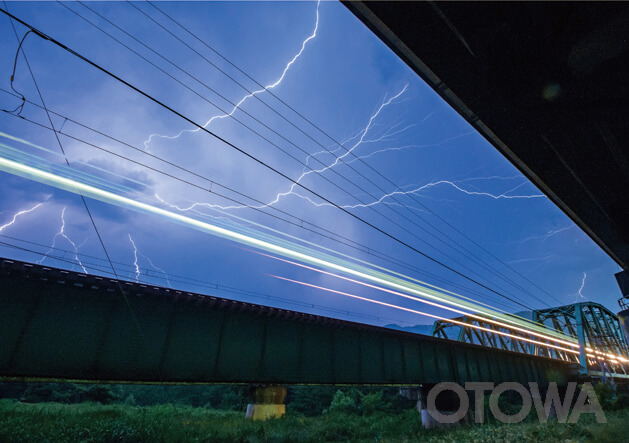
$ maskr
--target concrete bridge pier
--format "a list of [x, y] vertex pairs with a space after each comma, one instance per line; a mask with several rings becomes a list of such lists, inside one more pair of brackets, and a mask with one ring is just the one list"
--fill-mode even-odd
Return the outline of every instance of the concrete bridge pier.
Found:
[[287, 390], [285, 387], [277, 386], [254, 386], [252, 393], [253, 403], [247, 404], [246, 419], [258, 420], [262, 421], [274, 418], [279, 418], [285, 414], [285, 406], [284, 402]]
[[428, 384], [417, 387], [405, 387], [400, 389], [400, 394], [409, 399], [417, 401], [417, 409], [420, 415], [421, 422], [424, 428], [429, 429], [442, 427], [455, 426], [460, 424], [469, 422], [471, 418], [469, 410], [469, 402], [461, 401], [459, 394], [451, 390], [442, 390], [434, 399], [435, 409], [429, 412], [428, 405], [428, 396], [430, 392], [435, 386], [435, 384]]
[[456, 426], [470, 422], [471, 418], [468, 397], [465, 391], [458, 392], [448, 389], [443, 389], [435, 388], [435, 384], [421, 385], [418, 389], [418, 397], [417, 408], [420, 414], [422, 424], [425, 429], [429, 429]]

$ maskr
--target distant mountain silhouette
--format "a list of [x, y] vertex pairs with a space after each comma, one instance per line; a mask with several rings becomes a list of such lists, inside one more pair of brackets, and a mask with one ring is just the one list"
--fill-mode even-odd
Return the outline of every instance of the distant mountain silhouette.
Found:
[[425, 335], [431, 335], [433, 325], [431, 324], [428, 325], [422, 324], [411, 326], [404, 327], [399, 325], [393, 324], [389, 324], [384, 326], [386, 328], [398, 330], [408, 332]]

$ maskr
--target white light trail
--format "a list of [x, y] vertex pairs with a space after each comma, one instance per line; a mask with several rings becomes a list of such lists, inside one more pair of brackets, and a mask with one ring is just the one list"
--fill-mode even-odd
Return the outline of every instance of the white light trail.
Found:
[[[301, 47], [297, 54], [287, 63], [280, 77], [274, 82], [260, 89], [246, 95], [235, 105], [229, 113], [213, 116], [202, 127], [206, 128], [216, 120], [227, 118], [232, 116], [248, 99], [271, 89], [275, 88], [281, 84], [291, 67], [300, 57], [304, 51], [308, 43], [312, 40], [316, 38], [319, 25], [319, 12], [320, 0], [317, 2], [316, 13], [316, 18], [314, 30], [302, 43]], [[182, 130], [174, 136], [170, 136], [158, 134], [151, 134], [148, 139], [144, 141], [144, 147], [147, 152], [149, 152], [149, 145], [154, 137], [172, 140], [176, 139], [185, 133], [195, 133], [201, 130], [200, 128]]]
[[406, 294], [366, 283], [336, 274], [294, 262], [265, 254], [261, 254], [268, 257], [287, 263], [300, 267], [337, 278], [353, 283], [412, 300], [416, 301], [463, 315], [467, 316], [503, 327], [532, 335], [570, 346], [576, 347], [580, 346], [574, 338], [569, 341], [559, 339], [532, 331], [529, 329], [519, 327], [512, 324], [508, 324], [488, 318], [483, 316], [479, 316], [469, 312], [447, 306], [442, 304], [420, 299], [410, 296]]
[[[511, 325], [520, 325], [528, 331], [538, 331], [547, 335], [569, 341], [574, 339], [564, 334], [500, 312], [463, 300], [461, 296], [448, 291], [443, 292], [437, 288], [433, 289], [413, 282], [412, 278], [365, 262], [367, 266], [361, 265], [271, 236], [262, 234], [250, 229], [248, 234], [195, 219], [116, 194], [75, 180], [0, 157], [0, 170], [61, 189], [141, 213], [157, 215], [182, 225], [186, 226], [245, 245], [315, 266], [330, 269], [405, 293], [451, 305], [502, 321]], [[520, 340], [531, 341], [524, 338], [516, 337]], [[455, 298], [447, 294], [454, 294]]]
[[352, 294], [299, 281], [283, 277], [268, 274], [269, 276], [301, 285], [317, 289], [376, 304], [416, 314], [450, 322], [464, 327], [468, 327], [485, 331], [494, 334], [505, 336], [514, 339], [529, 342], [540, 346], [552, 348], [579, 355], [579, 350], [565, 348], [560, 346], [531, 339], [511, 334], [498, 330], [492, 329], [455, 320], [400, 306]]
[[69, 238], [65, 232], [66, 225], [65, 216], [65, 212], [68, 207], [64, 207], [61, 212], [61, 226], [59, 232], [57, 232], [53, 238], [52, 244], [50, 249], [43, 255], [42, 259], [37, 261], [38, 264], [42, 264], [45, 260], [49, 254], [53, 252], [56, 246], [56, 242], [59, 237], [61, 237], [67, 241], [72, 247], [74, 251], [74, 259], [82, 269], [85, 274], [89, 274], [88, 272], [82, 263], [78, 255], [79, 247]]
[[0, 227], [0, 232], [1, 232], [5, 229], [15, 224], [18, 218], [25, 214], [35, 211], [37, 208], [41, 207], [44, 203], [45, 202], [41, 202], [29, 209], [23, 210], [22, 210], [14, 214], [11, 221], [1, 226]]
[[460, 295], [450, 296], [450, 291], [444, 291], [433, 286], [434, 289], [412, 282], [414, 279], [381, 267], [366, 263], [362, 265], [350, 261], [266, 234], [262, 234], [252, 229], [246, 229], [247, 233], [238, 232], [228, 228], [219, 226], [160, 208], [89, 185], [75, 180], [0, 157], [0, 170], [79, 194], [138, 212], [160, 216], [177, 223], [258, 249], [316, 266], [327, 268], [419, 297], [438, 301], [466, 309], [511, 323], [520, 323], [528, 329], [539, 329], [550, 335], [555, 335], [559, 338], [565, 338], [564, 334], [552, 333], [544, 328], [534, 326], [520, 320], [474, 303], [462, 300]]

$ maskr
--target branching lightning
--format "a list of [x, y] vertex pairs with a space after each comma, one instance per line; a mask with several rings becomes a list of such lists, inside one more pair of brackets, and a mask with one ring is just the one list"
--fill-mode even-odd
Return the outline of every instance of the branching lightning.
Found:
[[57, 232], [53, 238], [52, 245], [51, 247], [37, 263], [40, 264], [44, 262], [48, 255], [53, 252], [56, 246], [57, 239], [61, 237], [67, 241], [72, 247], [74, 251], [74, 260], [82, 269], [85, 274], [89, 274], [78, 256], [79, 248], [66, 234], [65, 231], [66, 224], [65, 217], [65, 212], [68, 207], [64, 207], [61, 212], [61, 226], [59, 232]]
[[15, 224], [18, 218], [25, 214], [35, 211], [38, 208], [44, 204], [44, 202], [40, 202], [31, 208], [30, 209], [22, 210], [14, 214], [11, 221], [7, 223], [2, 226], [0, 226], [0, 232], [1, 232], [5, 229]]
[[[452, 141], [460, 139], [475, 133], [471, 131], [452, 137], [446, 139], [440, 142], [431, 144], [419, 145], [414, 144], [385, 148], [374, 151], [368, 154], [365, 154], [353, 159], [348, 161], [347, 164], [350, 164], [360, 160], [363, 160], [383, 153], [395, 151], [403, 151], [413, 149], [422, 149], [427, 148], [438, 147], [446, 144]], [[410, 129], [408, 127], [404, 129]], [[380, 141], [379, 139], [374, 141]]]
[[542, 244], [551, 237], [555, 235], [565, 231], [573, 228], [575, 226], [573, 225], [555, 230], [552, 230], [548, 231], [545, 235], [528, 237], [523, 240], [522, 240], [517, 243], [523, 243], [527, 242], [531, 240], [541, 239], [540, 245], [541, 244]]
[[[341, 156], [336, 156], [333, 162], [327, 166], [319, 169], [311, 169], [302, 172], [302, 173], [294, 183], [292, 183], [288, 191], [277, 194], [275, 199], [265, 205], [257, 207], [258, 209], [274, 205], [280, 201], [280, 199], [289, 195], [295, 195], [310, 202], [316, 206], [324, 206], [323, 204], [315, 203], [312, 199], [303, 196], [295, 191], [295, 189], [304, 178], [313, 173], [320, 174], [336, 166], [348, 156], [364, 142], [366, 137], [370, 130], [374, 125], [381, 112], [403, 94], [407, 89], [409, 85], [407, 83], [402, 89], [402, 90], [388, 99], [385, 98], [382, 103], [376, 111], [370, 118], [364, 129], [360, 132], [360, 136], [357, 142], [348, 149]], [[326, 203], [325, 205], [330, 205]]]
[[[273, 89], [281, 84], [291, 67], [300, 57], [304, 51], [308, 43], [312, 40], [316, 38], [319, 25], [319, 12], [320, 0], [318, 0], [316, 10], [316, 18], [314, 30], [302, 43], [301, 47], [297, 54], [287, 63], [280, 77], [274, 82], [261, 89], [255, 91], [244, 96], [240, 100], [232, 109], [229, 113], [217, 115], [210, 118], [202, 127], [206, 128], [216, 120], [218, 120], [230, 117], [249, 99], [268, 90]], [[182, 130], [174, 136], [170, 136], [158, 134], [151, 134], [148, 139], [144, 141], [144, 146], [146, 151], [149, 152], [149, 145], [154, 138], [160, 138], [172, 140], [177, 139], [185, 133], [195, 133], [201, 130], [199, 127], [194, 129], [190, 129]]]
[[[415, 188], [410, 190], [397, 190], [387, 194], [372, 202], [368, 203], [363, 203], [348, 205], [342, 205], [343, 208], [350, 209], [371, 207], [385, 202], [389, 198], [400, 195], [418, 194], [428, 189], [438, 186], [445, 185], [453, 188], [465, 194], [488, 197], [496, 200], [507, 199], [523, 199], [546, 198], [544, 194], [518, 195], [509, 195], [509, 194], [527, 183], [523, 183], [505, 192], [498, 194], [468, 190], [457, 184], [458, 182], [443, 180], [439, 180]], [[293, 194], [307, 201], [316, 206], [331, 206], [328, 202], [316, 202], [306, 196], [293, 192]], [[482, 176], [475, 179], [484, 179]]]
[[[359, 138], [351, 147], [345, 148], [345, 152], [342, 155], [336, 156], [332, 163], [319, 169], [312, 169], [304, 170], [301, 174], [291, 185], [288, 190], [277, 194], [273, 200], [268, 203], [256, 206], [252, 205], [238, 205], [224, 206], [207, 203], [195, 203], [187, 207], [183, 208], [165, 201], [161, 197], [156, 196], [161, 202], [182, 211], [188, 211], [198, 207], [204, 207], [225, 210], [250, 208], [259, 209], [267, 208], [276, 204], [283, 198], [293, 195], [306, 200], [316, 206], [329, 206], [329, 203], [318, 203], [313, 200], [298, 193], [294, 189], [308, 176], [314, 173], [321, 174], [330, 169], [335, 167], [360, 146], [365, 143], [377, 141], [385, 136], [388, 137], [406, 130], [411, 126], [408, 126], [400, 130], [388, 131], [382, 136], [377, 139], [370, 140], [366, 138], [370, 131], [374, 126], [377, 119], [380, 114], [406, 91], [409, 85], [407, 83], [398, 93], [389, 98], [384, 98], [381, 104], [369, 119], [367, 125], [357, 134], [348, 140]], [[320, 151], [310, 155], [306, 160], [306, 164], [311, 157], [328, 152], [337, 152], [342, 148], [340, 147], [334, 151]], [[370, 206], [381, 202], [378, 201], [364, 206]], [[352, 208], [357, 206], [346, 205], [345, 208]]]
[[143, 254], [138, 250], [137, 246], [129, 232], [128, 237], [131, 244], [133, 248], [134, 254], [134, 261], [133, 265], [135, 269], [135, 281], [138, 282], [141, 274], [141, 270], [139, 266], [139, 256], [145, 259], [153, 269], [161, 273], [164, 277], [166, 281], [168, 286], [172, 288], [168, 275], [162, 268], [157, 267], [149, 257]]
[[560, 340], [575, 343], [576, 339], [562, 333], [548, 329], [523, 318], [511, 315], [506, 315], [496, 310], [468, 300], [463, 296], [419, 281], [410, 277], [358, 259], [345, 259], [251, 229], [227, 225], [221, 226], [192, 218], [170, 211], [70, 178], [14, 161], [0, 156], [0, 170], [88, 197], [141, 213], [155, 215], [179, 224], [226, 239], [297, 262], [318, 268], [323, 268], [372, 285], [405, 294], [416, 299], [435, 302], [483, 316], [502, 323], [524, 328], [528, 331], [544, 334], [556, 342]]

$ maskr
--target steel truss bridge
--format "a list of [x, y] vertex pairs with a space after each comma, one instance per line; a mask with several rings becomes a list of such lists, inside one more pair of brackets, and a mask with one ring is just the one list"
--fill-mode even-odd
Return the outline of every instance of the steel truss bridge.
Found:
[[[454, 339], [460, 342], [475, 344], [493, 348], [513, 351], [531, 355], [540, 356], [571, 362], [578, 368], [581, 375], [611, 380], [629, 380], [629, 364], [607, 356], [612, 354], [628, 358], [629, 348], [617, 316], [598, 303], [584, 302], [553, 308], [538, 310], [527, 313], [534, 322], [578, 340], [580, 354], [572, 354], [559, 349], [537, 345], [516, 337], [535, 338], [520, 331], [498, 326], [491, 322], [466, 316], [451, 319], [455, 321], [439, 320], [434, 323], [432, 333], [434, 337]], [[498, 335], [487, 330], [506, 332], [511, 336]], [[471, 326], [464, 326], [459, 323], [465, 323]]]
[[[530, 348], [494, 345], [502, 341], [464, 342], [416, 334], [209, 296], [90, 275], [5, 259], [0, 261], [0, 380], [29, 380], [38, 379], [64, 381], [163, 383], [331, 384], [386, 385], [413, 386], [450, 381], [462, 384], [469, 381], [539, 383], [542, 387], [553, 381], [562, 384], [579, 377], [578, 362], [551, 353], [527, 352]], [[613, 336], [618, 330], [612, 314], [597, 305], [582, 304], [608, 316], [606, 324], [614, 324]], [[606, 351], [609, 339], [604, 343], [592, 338], [587, 342]], [[587, 326], [580, 329], [586, 334], [600, 330]], [[627, 355], [625, 343], [615, 351]], [[568, 317], [572, 315], [567, 307], [559, 309]], [[627, 375], [617, 371], [613, 377], [621, 379]], [[589, 366], [590, 375], [596, 375], [594, 366]], [[591, 314], [581, 314], [589, 321]], [[603, 337], [597, 331], [592, 337]]]

